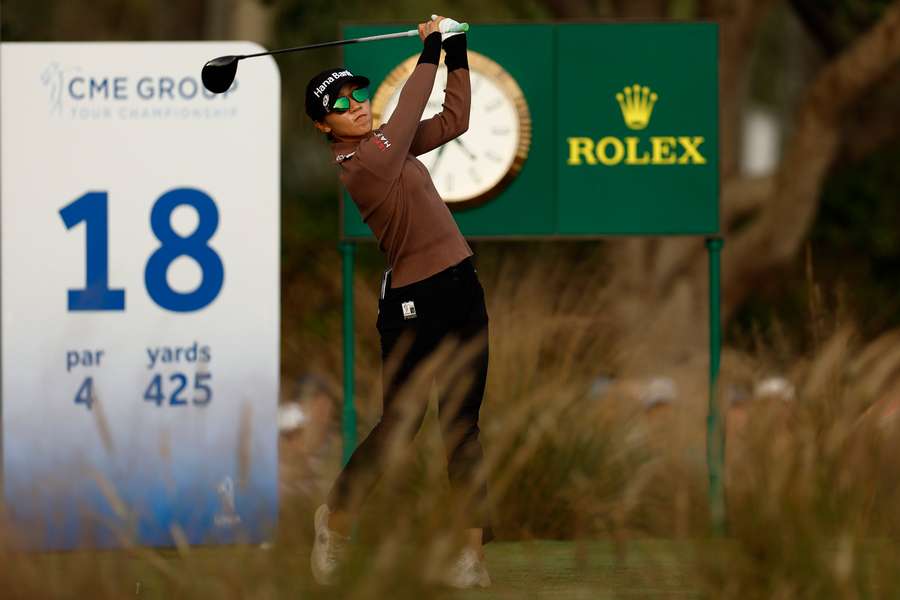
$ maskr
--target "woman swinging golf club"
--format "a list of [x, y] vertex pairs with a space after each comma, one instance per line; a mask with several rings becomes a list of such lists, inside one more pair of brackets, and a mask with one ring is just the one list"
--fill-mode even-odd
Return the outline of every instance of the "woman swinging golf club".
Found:
[[[470, 86], [465, 33], [446, 33], [459, 24], [450, 19], [435, 17], [417, 27], [424, 46], [414, 71], [405, 84], [389, 122], [373, 132], [368, 89], [369, 80], [342, 68], [329, 69], [312, 78], [306, 88], [306, 111], [318, 129], [327, 135], [343, 182], [390, 263], [382, 281], [377, 328], [380, 334], [383, 365], [383, 415], [378, 423], [353, 454], [315, 515], [316, 538], [311, 558], [312, 572], [319, 583], [332, 583], [361, 505], [385, 468], [388, 446], [399, 436], [410, 443], [426, 412], [427, 394], [411, 397], [398, 393], [416, 368], [446, 339], [451, 337], [475, 352], [465, 352], [464, 371], [448, 375], [449, 383], [438, 403], [453, 497], [460, 500], [467, 542], [464, 550], [448, 567], [444, 582], [455, 587], [487, 586], [491, 583], [483, 560], [482, 544], [490, 539], [485, 482], [478, 480], [483, 454], [479, 438], [478, 420], [488, 368], [488, 321], [483, 292], [470, 257], [474, 255], [433, 184], [428, 171], [416, 157], [458, 137], [467, 130], [470, 107]], [[427, 120], [420, 120], [435, 81], [442, 44], [446, 52], [447, 84], [442, 112]]]

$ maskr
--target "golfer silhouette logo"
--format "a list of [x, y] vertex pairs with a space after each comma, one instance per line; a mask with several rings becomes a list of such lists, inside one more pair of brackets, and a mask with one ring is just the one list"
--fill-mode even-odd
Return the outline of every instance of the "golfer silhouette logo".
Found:
[[42, 72], [40, 78], [43, 85], [49, 88], [49, 100], [50, 114], [62, 114], [63, 102], [63, 94], [65, 75], [65, 71], [58, 63], [53, 62]]
[[230, 527], [236, 525], [242, 521], [236, 510], [234, 486], [233, 480], [229, 477], [225, 477], [217, 488], [221, 504], [219, 513], [215, 515], [214, 520], [215, 525], [219, 527]]

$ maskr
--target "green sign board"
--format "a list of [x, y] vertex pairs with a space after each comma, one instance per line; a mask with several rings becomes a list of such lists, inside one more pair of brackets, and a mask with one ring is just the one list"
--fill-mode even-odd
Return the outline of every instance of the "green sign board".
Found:
[[[474, 23], [468, 35], [472, 97], [469, 131], [448, 147], [438, 162], [436, 152], [419, 157], [431, 173], [436, 187], [451, 208], [463, 234], [470, 238], [593, 237], [617, 235], [703, 235], [716, 233], [719, 227], [718, 104], [718, 29], [714, 23], [549, 24], [495, 25]], [[392, 104], [421, 49], [421, 41], [413, 38], [378, 45], [347, 46], [343, 62], [353, 71], [370, 77], [374, 89], [373, 114], [387, 120]], [[344, 239], [371, 239], [371, 234], [346, 191], [342, 203], [341, 225]], [[403, 25], [344, 26], [344, 37], [359, 37], [403, 30]], [[440, 110], [444, 87], [439, 73], [426, 117]]]

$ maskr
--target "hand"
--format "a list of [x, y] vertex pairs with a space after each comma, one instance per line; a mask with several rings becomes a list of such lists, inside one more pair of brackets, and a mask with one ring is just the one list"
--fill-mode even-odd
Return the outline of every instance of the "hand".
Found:
[[457, 30], [460, 28], [460, 23], [451, 18], [445, 17], [441, 17], [437, 15], [431, 15], [431, 20], [440, 22], [439, 30], [442, 34], [442, 41], [443, 41], [455, 35], [463, 35], [464, 31]]
[[445, 17], [438, 16], [437, 18], [432, 20], [421, 23], [418, 26], [418, 30], [420, 38], [424, 43], [425, 39], [432, 33], [436, 32], [440, 32], [440, 23]]

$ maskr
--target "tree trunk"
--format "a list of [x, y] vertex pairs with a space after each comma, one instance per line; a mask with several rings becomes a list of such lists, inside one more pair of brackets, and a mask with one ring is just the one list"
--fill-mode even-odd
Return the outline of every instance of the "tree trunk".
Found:
[[822, 182], [837, 157], [846, 133], [842, 126], [846, 113], [865, 98], [868, 91], [894, 69], [900, 59], [900, 0], [889, 7], [879, 23], [823, 68], [811, 86], [797, 114], [795, 129], [777, 173], [775, 194], [752, 224], [735, 236], [730, 252], [725, 257], [725, 287], [730, 312], [745, 299], [753, 287], [766, 272], [785, 265], [792, 260], [809, 231], [818, 207]]
[[271, 25], [271, 8], [264, 5], [257, 0], [235, 0], [232, 21], [232, 34], [235, 39], [247, 40], [264, 44], [270, 39]]
[[[893, 3], [878, 24], [820, 70], [795, 116], [795, 125], [776, 175], [769, 179], [744, 181], [737, 179], [736, 168], [723, 169], [722, 228], [727, 240], [723, 254], [723, 320], [731, 317], [760, 281], [790, 264], [808, 234], [818, 207], [822, 182], [838, 156], [846, 135], [842, 125], [846, 112], [865, 99], [867, 91], [886, 76], [900, 59], [900, 2]], [[629, 353], [622, 356], [622, 368], [633, 370], [675, 363], [705, 348], [707, 313], [707, 261], [702, 239], [639, 239], [620, 240], [610, 244], [614, 267], [611, 307], [614, 322], [619, 323], [622, 345]], [[723, 49], [723, 73], [747, 59], [749, 32], [731, 33], [723, 30], [723, 45], [738, 44], [734, 50]], [[735, 125], [723, 117], [723, 143], [736, 144]], [[649, 355], [659, 362], [655, 365], [645, 364]], [[734, 225], [740, 217], [744, 224], [737, 230]], [[729, 100], [723, 86], [723, 105]]]
[[229, 28], [230, 18], [233, 11], [233, 0], [206, 0], [205, 19], [204, 26], [206, 39], [213, 40], [226, 40], [231, 39]]

